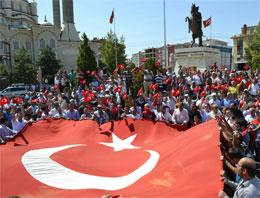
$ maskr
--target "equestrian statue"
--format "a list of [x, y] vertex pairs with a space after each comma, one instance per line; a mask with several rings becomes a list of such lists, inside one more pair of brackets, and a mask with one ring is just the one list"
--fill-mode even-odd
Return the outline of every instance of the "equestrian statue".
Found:
[[192, 31], [192, 36], [193, 40], [191, 46], [192, 47], [195, 42], [195, 39], [198, 38], [199, 38], [199, 46], [203, 46], [202, 43], [202, 38], [203, 34], [202, 29], [202, 18], [201, 13], [197, 10], [199, 10], [199, 5], [198, 7], [194, 4], [192, 4], [191, 11], [191, 17], [188, 17], [188, 15], [185, 19], [185, 22], [189, 21], [188, 22], [189, 31], [188, 32]]

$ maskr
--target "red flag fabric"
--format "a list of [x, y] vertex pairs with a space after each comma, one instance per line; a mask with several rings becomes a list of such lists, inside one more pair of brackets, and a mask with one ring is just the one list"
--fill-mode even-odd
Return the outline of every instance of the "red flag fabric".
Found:
[[157, 100], [158, 100], [156, 96], [152, 104], [155, 108], [156, 107], [158, 103]]
[[242, 99], [239, 104], [240, 109], [242, 107], [244, 103], [244, 99]]
[[55, 84], [54, 89], [53, 87], [54, 91], [57, 89], [58, 89], [58, 84]]
[[182, 89], [183, 93], [185, 90], [186, 86], [184, 85]]
[[234, 73], [235, 73], [235, 69], [232, 69], [230, 72], [231, 74]]
[[87, 96], [89, 94], [89, 90], [87, 88], [86, 90], [82, 92], [83, 97], [84, 96]]
[[86, 84], [86, 80], [85, 79], [79, 82], [82, 84]]
[[233, 80], [238, 84], [242, 81], [242, 77], [241, 76], [239, 77], [231, 79]]
[[199, 95], [199, 97], [203, 97], [206, 93], [206, 89], [204, 89]]
[[140, 89], [137, 94], [138, 97], [140, 94], [143, 94], [143, 88], [140, 88]]
[[91, 104], [88, 104], [88, 108], [90, 112], [92, 112], [92, 108]]
[[180, 95], [180, 89], [174, 90], [172, 87], [172, 95], [176, 97], [176, 96]]
[[37, 99], [31, 100], [31, 103], [34, 103], [39, 102], [39, 98], [35, 98]]
[[114, 10], [113, 10], [109, 20], [110, 24], [114, 23], [113, 22], [114, 16]]
[[10, 102], [7, 96], [3, 97], [0, 101], [0, 105], [2, 106], [6, 104], [9, 104]]
[[140, 59], [140, 62], [146, 62], [147, 60], [147, 58], [144, 58]]
[[161, 94], [159, 91], [158, 93], [157, 93], [152, 97], [156, 98], [160, 98]]
[[121, 93], [122, 87], [119, 87], [115, 88], [114, 92], [118, 92]]
[[218, 68], [218, 67], [215, 61], [213, 64], [214, 65], [212, 65], [214, 70]]
[[171, 83], [171, 79], [168, 77], [165, 81], [166, 86], [167, 85], [170, 85]]
[[221, 153], [218, 145], [219, 139], [218, 125], [212, 120], [194, 127], [183, 133], [163, 122], [154, 122], [147, 120], [136, 120], [128, 119], [121, 121], [109, 122], [100, 126], [92, 120], [83, 120], [79, 121], [48, 118], [26, 126], [14, 140], [0, 147], [0, 155], [5, 160], [0, 160], [1, 186], [0, 197], [6, 197], [14, 195], [21, 197], [61, 197], [65, 198], [74, 197], [101, 197], [107, 194], [114, 195], [145, 197], [217, 197], [219, 189], [223, 188], [219, 173], [222, 168], [222, 164], [220, 160]]
[[210, 88], [212, 92], [216, 87], [215, 84], [212, 84]]
[[207, 103], [208, 102], [208, 98], [206, 98], [203, 103]]
[[42, 101], [44, 104], [47, 104], [47, 102], [45, 98], [43, 96]]
[[97, 91], [103, 91], [104, 90], [104, 86], [102, 85], [101, 85], [97, 87]]
[[90, 74], [90, 71], [88, 70], [86, 70], [86, 74]]
[[90, 75], [91, 76], [93, 76], [95, 73], [95, 71], [92, 71]]
[[154, 66], [156, 67], [160, 67], [161, 63], [160, 65], [160, 62], [156, 62]]
[[85, 102], [89, 103], [93, 98], [91, 95], [89, 95], [85, 97], [84, 100]]
[[245, 64], [243, 67], [244, 70], [248, 70], [249, 68], [248, 64]]
[[22, 103], [22, 99], [21, 96], [17, 96], [19, 97], [13, 99], [13, 104], [15, 104]]
[[207, 19], [208, 20], [203, 21], [204, 28], [205, 28], [211, 25], [211, 17]]
[[142, 71], [144, 67], [144, 65], [140, 65], [139, 67], [140, 71]]
[[115, 114], [119, 112], [119, 111], [118, 107], [114, 107], [111, 111], [112, 114]]
[[256, 103], [255, 102], [254, 106], [256, 109], [259, 104], [259, 98]]
[[246, 87], [248, 88], [250, 86], [251, 82], [252, 81], [247, 81], [245, 84]]
[[102, 100], [102, 103], [106, 105], [108, 105], [110, 101], [110, 99], [108, 98], [106, 98]]
[[117, 74], [118, 72], [118, 70], [116, 68], [113, 72], [113, 74]]
[[258, 117], [256, 118], [252, 121], [251, 120], [250, 124], [254, 124], [259, 125], [260, 123], [260, 121]]
[[118, 69], [123, 70], [124, 68], [124, 64], [119, 64], [117, 65]]
[[191, 72], [192, 70], [192, 68], [190, 67], [188, 67], [188, 71]]
[[127, 93], [124, 93], [123, 96], [123, 98], [125, 101], [128, 97]]
[[154, 89], [156, 88], [156, 84], [152, 84], [149, 86], [149, 90]]
[[198, 84], [193, 90], [193, 92], [197, 92], [201, 90], [201, 88]]
[[46, 89], [43, 94], [44, 96], [48, 95], [49, 91], [50, 90]]
[[223, 65], [219, 68], [222, 70], [223, 70], [227, 67], [224, 65]]

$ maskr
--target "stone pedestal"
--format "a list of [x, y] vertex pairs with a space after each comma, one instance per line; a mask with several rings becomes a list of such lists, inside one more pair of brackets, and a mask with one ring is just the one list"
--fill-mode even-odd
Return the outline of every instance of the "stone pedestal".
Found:
[[175, 57], [175, 65], [174, 72], [178, 74], [179, 67], [181, 64], [183, 68], [193, 67], [191, 68], [196, 68], [196, 70], [204, 71], [205, 70], [212, 66], [215, 61], [219, 66], [220, 62], [220, 53], [219, 49], [217, 49], [206, 47], [194, 47], [192, 48], [188, 48], [176, 49], [174, 59]]

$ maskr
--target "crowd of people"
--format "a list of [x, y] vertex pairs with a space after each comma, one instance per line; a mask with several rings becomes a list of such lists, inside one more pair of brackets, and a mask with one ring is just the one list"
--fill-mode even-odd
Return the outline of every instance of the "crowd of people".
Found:
[[[61, 71], [56, 74], [53, 87], [48, 85], [37, 94], [35, 86], [27, 86], [27, 92], [21, 102], [14, 96], [10, 97], [5, 104], [1, 98], [0, 115], [0, 136], [3, 143], [9, 140], [25, 126], [27, 122], [33, 122], [50, 117], [80, 120], [85, 119], [93, 119], [100, 125], [110, 121], [119, 120], [128, 117], [134, 119], [150, 119], [180, 125], [187, 129], [215, 118], [221, 129], [221, 142], [220, 146], [223, 154], [223, 162], [225, 170], [223, 174], [225, 181], [233, 181], [238, 183], [243, 178], [237, 174], [239, 168], [235, 166], [244, 157], [250, 157], [256, 164], [260, 162], [260, 107], [259, 103], [260, 95], [259, 83], [260, 74], [258, 70], [251, 71], [247, 70], [241, 71], [219, 67], [215, 64], [203, 72], [180, 66], [176, 74], [169, 68], [157, 68], [156, 74], [152, 70], [153, 65], [146, 68], [137, 67], [132, 69], [128, 66], [120, 67], [112, 75], [101, 70], [93, 71], [85, 71], [89, 76], [85, 79], [73, 70], [68, 74]], [[135, 84], [140, 84], [139, 89], [134, 91]], [[90, 83], [86, 83], [89, 78], [93, 79]], [[232, 190], [228, 192], [231, 197]]]

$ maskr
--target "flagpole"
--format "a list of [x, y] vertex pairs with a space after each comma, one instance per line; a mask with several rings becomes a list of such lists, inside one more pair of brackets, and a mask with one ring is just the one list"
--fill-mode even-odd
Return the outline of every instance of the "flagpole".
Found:
[[115, 11], [113, 7], [114, 19], [114, 29], [115, 43], [115, 52], [116, 66], [116, 68], [118, 64], [117, 53], [117, 42], [116, 37], [117, 39], [116, 34], [116, 22], [115, 17], [116, 19], [115, 15]]
[[210, 30], [210, 37], [212, 40], [212, 17], [211, 15], [211, 19]]
[[166, 21], [165, 6], [165, 0], [163, 0], [163, 5], [164, 19], [164, 41], [165, 55], [165, 69], [167, 66], [167, 53], [166, 38]]

